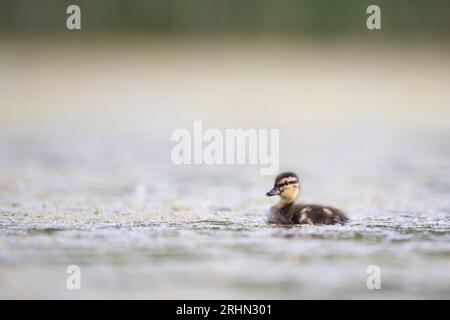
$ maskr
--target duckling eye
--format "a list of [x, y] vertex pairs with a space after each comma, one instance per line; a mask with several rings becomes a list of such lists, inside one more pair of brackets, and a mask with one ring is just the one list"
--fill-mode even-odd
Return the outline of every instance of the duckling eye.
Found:
[[298, 183], [298, 181], [294, 180], [292, 181], [287, 181], [283, 183], [279, 184], [278, 183], [278, 187], [281, 187], [289, 185]]
[[282, 187], [287, 185], [290, 183], [286, 181], [286, 182], [279, 184], [278, 183], [278, 187]]

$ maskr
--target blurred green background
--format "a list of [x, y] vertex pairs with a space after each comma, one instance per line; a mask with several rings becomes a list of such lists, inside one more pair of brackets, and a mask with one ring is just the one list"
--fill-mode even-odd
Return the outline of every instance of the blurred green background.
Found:
[[401, 36], [438, 36], [447, 37], [450, 30], [450, 1], [444, 0], [393, 0], [389, 1], [351, 0], [336, 1], [332, 0], [223, 0], [219, 1], [209, 0], [130, 0], [87, 0], [69, 1], [47, 0], [36, 1], [30, 0], [0, 0], [0, 26], [1, 32], [11, 35], [54, 33], [65, 32], [65, 15], [61, 14], [71, 4], [78, 4], [82, 10], [82, 26], [85, 31], [108, 33], [133, 32], [174, 34], [193, 33], [213, 34], [218, 33], [256, 33], [330, 35], [345, 34], [359, 34], [368, 32], [365, 26], [365, 10], [371, 4], [378, 4], [382, 9], [382, 28], [384, 33]]
[[[389, 1], [349, 0], [342, 1], [322, 0], [284, 0], [280, 1], [258, 0], [149, 0], [97, 0], [63, 1], [0, 0], [0, 98], [5, 102], [0, 108], [0, 125], [19, 131], [41, 128], [72, 129], [80, 133], [80, 128], [96, 130], [105, 127], [112, 130], [161, 126], [168, 129], [191, 125], [194, 119], [202, 119], [213, 126], [274, 127], [298, 129], [296, 122], [300, 119], [322, 134], [337, 126], [352, 128], [363, 123], [372, 126], [378, 121], [381, 125], [402, 128], [412, 125], [435, 129], [448, 127], [446, 115], [450, 113], [450, 94], [446, 94], [450, 77], [450, 48], [448, 38], [450, 27], [450, 1], [393, 0]], [[81, 9], [81, 30], [67, 30], [67, 6], [77, 4]], [[367, 30], [367, 6], [377, 4], [381, 9], [381, 30]]]

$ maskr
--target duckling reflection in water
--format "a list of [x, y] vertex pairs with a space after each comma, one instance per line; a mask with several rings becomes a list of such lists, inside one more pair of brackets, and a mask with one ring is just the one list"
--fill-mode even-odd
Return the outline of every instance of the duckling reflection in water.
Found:
[[309, 204], [294, 203], [299, 194], [300, 185], [298, 176], [292, 172], [285, 172], [278, 175], [275, 179], [274, 187], [265, 196], [280, 196], [279, 202], [275, 205], [271, 207], [268, 216], [268, 223], [289, 224], [322, 224], [326, 225], [335, 224], [344, 224], [348, 219], [346, 215], [340, 210], [328, 206]]

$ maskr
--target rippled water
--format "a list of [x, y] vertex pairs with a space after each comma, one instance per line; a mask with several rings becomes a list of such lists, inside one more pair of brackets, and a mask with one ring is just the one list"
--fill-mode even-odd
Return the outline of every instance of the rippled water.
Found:
[[[410, 43], [397, 40], [378, 42], [375, 38], [310, 41], [303, 39], [187, 39], [184, 35], [177, 40], [111, 35], [112, 39], [73, 37], [0, 41], [0, 298], [270, 298], [450, 298], [450, 93], [450, 56], [446, 43]], [[327, 204], [346, 211], [351, 220], [346, 226], [268, 226], [265, 216], [275, 199], [265, 197], [274, 177], [260, 175], [259, 166], [175, 166], [170, 162], [171, 132], [179, 127], [192, 130], [193, 120], [203, 120], [205, 128], [280, 128], [280, 171], [291, 170], [299, 174], [302, 184], [301, 201]], [[78, 265], [81, 269], [81, 291], [66, 289], [67, 266]], [[367, 289], [367, 267], [375, 264], [381, 268], [381, 290]]]
[[[273, 200], [263, 197], [272, 183], [272, 177], [260, 176], [258, 167], [174, 166], [168, 160], [170, 143], [150, 140], [147, 135], [125, 139], [47, 136], [9, 136], [2, 139], [0, 152], [0, 298], [272, 298], [450, 298], [450, 135], [394, 136], [377, 132], [356, 138], [343, 133], [328, 143], [326, 149], [304, 142], [301, 151], [281, 146], [282, 168], [298, 171], [303, 181], [303, 200], [330, 204], [346, 210], [352, 221], [344, 226], [275, 226], [266, 224], [265, 215]], [[69, 291], [66, 287], [67, 265], [79, 265], [82, 273], [82, 290]], [[381, 269], [381, 290], [368, 290], [366, 285], [368, 265], [378, 265]]]

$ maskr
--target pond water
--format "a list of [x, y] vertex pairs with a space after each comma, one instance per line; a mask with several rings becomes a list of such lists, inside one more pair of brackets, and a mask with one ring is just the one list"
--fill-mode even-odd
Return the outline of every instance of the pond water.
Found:
[[[0, 40], [0, 298], [93, 298], [182, 299], [245, 298], [249, 299], [370, 298], [450, 298], [450, 90], [450, 48], [444, 43], [352, 39], [314, 41], [295, 37], [267, 39], [188, 39], [165, 39], [110, 36], [114, 39], [89, 38]], [[273, 184], [273, 176], [261, 176], [259, 166], [174, 165], [170, 160], [172, 131], [179, 128], [192, 129], [195, 120], [203, 121], [205, 128], [280, 129], [280, 171], [294, 171], [301, 177], [301, 201], [331, 205], [346, 211], [351, 220], [345, 226], [269, 226], [264, 218], [276, 199], [264, 197]], [[81, 269], [81, 290], [67, 290], [67, 269], [72, 264]], [[367, 289], [368, 267], [375, 265], [381, 269], [381, 290]]]
[[[329, 140], [324, 148], [304, 142], [300, 151], [281, 145], [282, 168], [298, 171], [302, 181], [302, 200], [330, 204], [345, 210], [352, 220], [345, 226], [275, 226], [266, 224], [265, 216], [274, 199], [263, 196], [271, 186], [273, 177], [260, 175], [258, 166], [174, 166], [168, 160], [171, 144], [150, 134], [115, 137], [74, 136], [55, 134], [29, 136], [13, 135], [2, 138], [0, 158], [0, 298], [51, 298], [224, 299], [395, 298], [450, 298], [450, 135], [444, 133], [414, 136], [386, 134], [376, 130], [356, 137], [344, 132]], [[68, 265], [78, 265], [81, 269], [81, 290], [67, 290]], [[370, 265], [379, 265], [381, 272], [381, 290], [369, 290], [366, 285]]]

